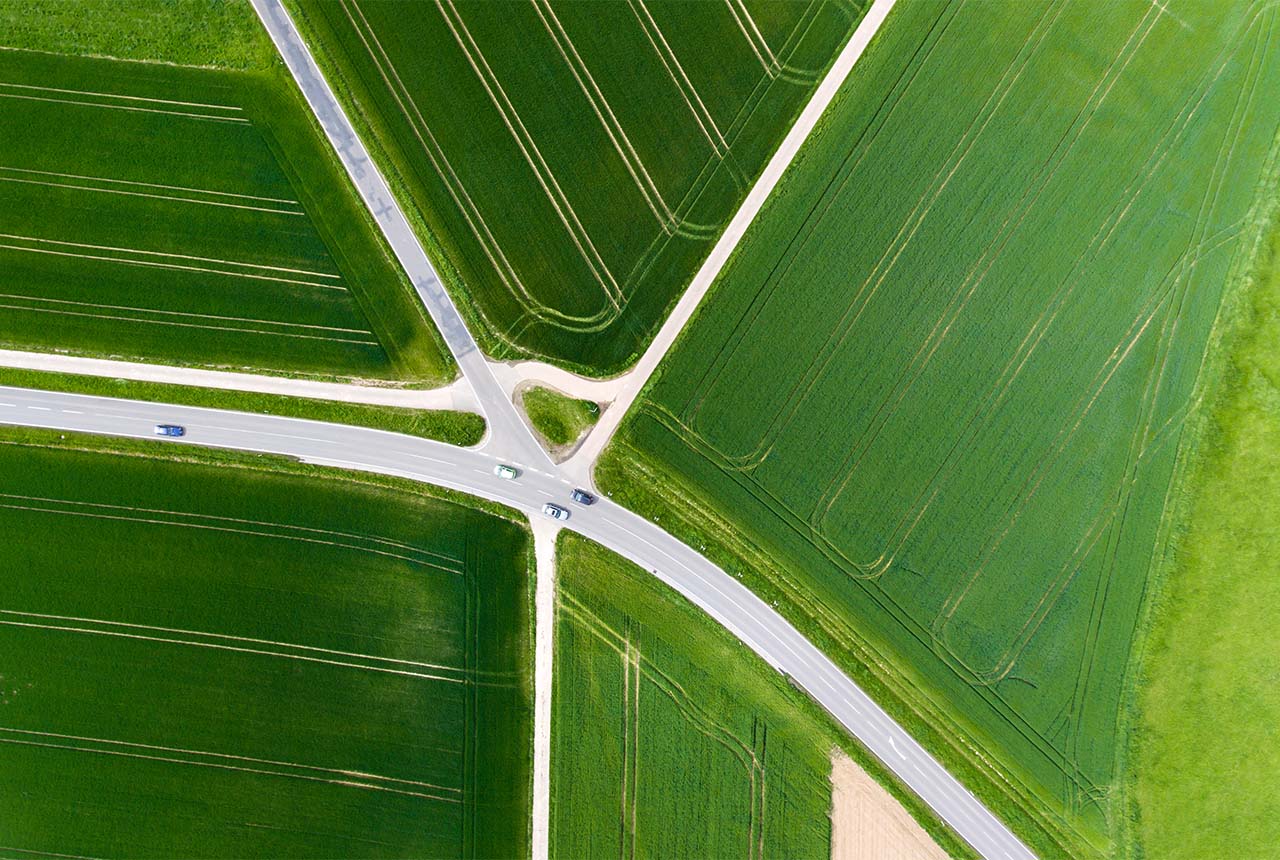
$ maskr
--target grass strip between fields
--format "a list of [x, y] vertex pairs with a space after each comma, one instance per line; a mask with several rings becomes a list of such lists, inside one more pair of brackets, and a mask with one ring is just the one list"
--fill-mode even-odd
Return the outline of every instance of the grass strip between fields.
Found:
[[258, 393], [19, 369], [0, 368], [0, 385], [200, 407], [266, 414], [366, 427], [430, 439], [464, 447], [474, 446], [482, 440], [486, 427], [483, 417], [473, 413], [441, 410], [422, 410]]

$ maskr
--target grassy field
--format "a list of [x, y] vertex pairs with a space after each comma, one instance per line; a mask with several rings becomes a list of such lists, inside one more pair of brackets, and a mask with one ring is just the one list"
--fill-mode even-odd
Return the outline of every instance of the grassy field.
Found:
[[1274, 787], [1274, 774], [1280, 771], [1280, 690], [1270, 681], [1280, 675], [1280, 656], [1271, 643], [1280, 604], [1280, 236], [1277, 230], [1235, 339], [1229, 340], [1225, 382], [1213, 406], [1203, 446], [1205, 452], [1189, 483], [1190, 512], [1156, 616], [1158, 622], [1146, 662], [1131, 772], [1136, 780], [1137, 845], [1149, 858], [1271, 857], [1280, 843], [1280, 807]]
[[600, 412], [598, 404], [590, 401], [571, 398], [546, 388], [534, 387], [522, 392], [522, 401], [525, 411], [534, 427], [546, 440], [555, 445], [565, 445], [575, 442], [584, 431], [596, 423]]
[[518, 525], [415, 490], [397, 491], [352, 477], [328, 480], [266, 471], [275, 459], [208, 455], [222, 467], [66, 448], [78, 444], [45, 434], [9, 431], [0, 438], [0, 527], [6, 535], [0, 605], [0, 775], [8, 789], [0, 797], [4, 856], [523, 856], [528, 850], [530, 691], [528, 539]]
[[486, 426], [483, 416], [472, 413], [446, 410], [423, 410], [239, 391], [136, 381], [123, 379], [6, 368], [0, 367], [0, 386], [10, 386], [259, 413], [376, 428], [445, 442], [466, 447], [477, 445], [483, 438]]
[[860, 0], [815, 0], [808, 2], [654, 3], [638, 0], [621, 3], [514, 2], [405, 4], [290, 0], [289, 7], [417, 226], [487, 351], [502, 357], [539, 356], [595, 375], [616, 372], [632, 363], [673, 304], [862, 15]]
[[[557, 548], [558, 585], [553, 710], [551, 856], [581, 858], [614, 856], [689, 857], [830, 857], [831, 750], [848, 742], [811, 703], [713, 621], [641, 569], [582, 537], [564, 531]], [[944, 846], [960, 853], [952, 837], [942, 836]]]
[[[0, 345], [160, 362], [322, 376], [441, 383], [454, 373], [427, 318], [378, 237], [282, 66], [249, 72], [58, 55], [22, 50], [0, 50], [0, 97], [6, 107], [0, 137], [0, 265], [7, 276], [0, 290]], [[154, 7], [123, 5], [79, 15], [104, 35], [154, 24], [156, 31], [144, 42], [161, 54], [187, 32]], [[220, 34], [226, 40], [251, 24], [253, 37], [238, 53], [256, 54], [265, 36], [246, 5], [217, 6], [208, 21], [191, 12], [205, 35], [225, 17], [242, 22]], [[6, 35], [17, 44], [58, 44], [52, 33], [38, 39], [9, 27]], [[82, 46], [69, 32], [64, 50]]]
[[0, 0], [0, 45], [14, 49], [243, 70], [265, 70], [276, 62], [275, 50], [247, 0]]
[[1080, 6], [1049, 4], [916, 3], [897, 7], [810, 144], [638, 404], [598, 475], [607, 490], [707, 544], [865, 681], [1045, 854], [1108, 852], [1124, 810], [1115, 800], [1130, 656], [1169, 491], [1187, 420], [1201, 398], [1197, 382], [1224, 295], [1248, 267], [1261, 224], [1258, 189], [1275, 171], [1280, 55], [1272, 6], [1124, 3]]

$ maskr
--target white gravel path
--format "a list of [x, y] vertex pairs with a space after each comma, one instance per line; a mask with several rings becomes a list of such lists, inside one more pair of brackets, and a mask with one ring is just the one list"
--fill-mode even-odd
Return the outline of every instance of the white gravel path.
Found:
[[353, 403], [420, 409], [479, 412], [469, 385], [461, 378], [448, 386], [427, 390], [388, 388], [288, 378], [246, 373], [157, 365], [47, 353], [0, 350], [0, 367], [66, 373], [147, 382], [173, 384], [195, 387], [281, 395]]

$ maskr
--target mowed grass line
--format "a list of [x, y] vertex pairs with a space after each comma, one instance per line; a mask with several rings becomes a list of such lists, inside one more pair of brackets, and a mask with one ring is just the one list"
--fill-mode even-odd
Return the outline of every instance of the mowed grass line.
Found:
[[[674, 11], [639, 2], [587, 7], [545, 2], [523, 6], [442, 3], [403, 8], [345, 0], [339, 3], [291, 2], [288, 7], [440, 268], [487, 352], [501, 357], [538, 356], [593, 375], [620, 371], [633, 362], [708, 250], [862, 13], [846, 4], [812, 3], [779, 14], [749, 3], [757, 26], [778, 57], [806, 71], [801, 77], [762, 65], [741, 26], [742, 8], [712, 4], [684, 4]], [[707, 63], [705, 45], [717, 45], [716, 64]], [[478, 136], [489, 142], [483, 153], [468, 143]]]
[[1274, 649], [1258, 646], [1270, 640], [1280, 599], [1276, 576], [1280, 545], [1280, 310], [1280, 230], [1274, 230], [1232, 334], [1226, 339], [1224, 377], [1209, 413], [1201, 457], [1184, 491], [1189, 514], [1177, 538], [1156, 612], [1151, 645], [1143, 664], [1138, 717], [1133, 723], [1129, 775], [1137, 815], [1132, 834], [1138, 851], [1150, 858], [1268, 857], [1280, 843], [1276, 799], [1270, 787], [1280, 759], [1274, 728], [1280, 718], [1280, 697], [1266, 680], [1279, 672]]
[[[588, 540], [564, 531], [557, 546], [558, 583], [553, 707], [551, 856], [559, 857], [637, 856], [738, 857], [830, 857], [831, 749], [853, 746], [824, 713], [701, 612], [644, 571]], [[954, 837], [909, 801], [908, 807], [953, 856], [970, 856]], [[900, 799], [909, 795], [860, 750], [850, 752]]]
[[297, 470], [279, 460], [192, 452], [170, 461], [113, 453], [156, 448], [7, 430], [0, 441], [0, 520], [7, 535], [4, 596], [0, 609], [0, 648], [5, 664], [0, 723], [0, 768], [7, 784], [24, 787], [0, 799], [5, 852], [145, 856], [520, 856], [528, 851], [529, 541], [519, 524], [442, 499], [352, 479], [321, 480], [327, 470]]
[[11, 120], [0, 134], [0, 202], [0, 259], [10, 276], [0, 294], [0, 341], [21, 348], [56, 349], [135, 360], [418, 383], [447, 381], [453, 370], [433, 329], [355, 196], [289, 77], [277, 63], [262, 71], [242, 72], [9, 51], [0, 51], [0, 97]]
[[[1279, 111], [1265, 96], [1280, 78], [1273, 8], [1254, 5], [1200, 19], [1201, 10], [1112, 3], [1104, 26], [1067, 3], [1005, 13], [959, 4], [919, 4], [896, 10], [839, 99], [629, 418], [596, 478], [607, 491], [682, 531], [785, 611], [908, 723], [1043, 854], [1106, 854], [1118, 840], [1126, 812], [1119, 790], [1129, 659], [1177, 465], [1193, 456], [1196, 439], [1183, 431], [1209, 380], [1201, 374], [1223, 302], [1248, 270], [1274, 168]], [[1175, 70], [1162, 60], [1172, 51], [1185, 58]], [[930, 116], [930, 136], [917, 133], [921, 116]]]

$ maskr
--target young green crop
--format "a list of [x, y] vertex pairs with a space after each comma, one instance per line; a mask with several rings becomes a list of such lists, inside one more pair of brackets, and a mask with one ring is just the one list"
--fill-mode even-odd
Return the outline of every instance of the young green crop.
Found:
[[225, 453], [218, 468], [196, 462], [204, 452], [183, 451], [186, 462], [72, 449], [49, 433], [7, 430], [0, 439], [0, 528], [6, 536], [0, 565], [1, 767], [5, 783], [23, 788], [0, 794], [5, 851], [23, 856], [519, 856], [527, 852], [530, 729], [528, 539], [521, 526], [459, 504], [344, 477], [326, 480]]
[[1259, 193], [1276, 171], [1280, 47], [1270, 36], [1270, 13], [1247, 7], [1170, 10], [1135, 2], [1083, 8], [1056, 2], [1037, 5], [899, 4], [794, 167], [637, 405], [597, 477], [616, 498], [634, 500], [704, 544], [819, 641], [1046, 855], [1106, 853], [1124, 810], [1117, 801], [1129, 659], [1175, 464], [1197, 441], [1182, 429], [1203, 394], [1201, 370], [1222, 301], [1248, 266], [1261, 223]]
[[287, 5], [424, 240], [485, 349], [498, 357], [537, 356], [595, 375], [622, 371], [634, 361], [699, 265], [862, 15], [863, 3], [660, 3], [406, 4], [290, 0]]
[[441, 384], [453, 371], [424, 312], [382, 243], [289, 77], [278, 65], [252, 73], [60, 55], [7, 49], [0, 52], [0, 90], [7, 118], [0, 128], [0, 264], [6, 276], [0, 290], [0, 346], [229, 369], [256, 369], [325, 377]]

